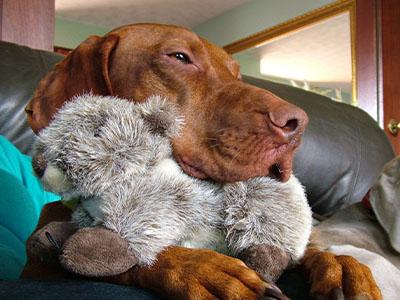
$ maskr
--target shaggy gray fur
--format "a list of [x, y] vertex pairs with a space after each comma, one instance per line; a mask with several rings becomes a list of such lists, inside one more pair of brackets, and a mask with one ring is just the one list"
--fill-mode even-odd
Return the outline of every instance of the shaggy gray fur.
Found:
[[41, 180], [46, 189], [62, 195], [65, 200], [80, 198], [79, 204], [73, 215], [73, 221], [78, 223], [80, 227], [101, 225], [118, 233], [128, 241], [130, 249], [138, 259], [139, 265], [148, 266], [154, 262], [157, 254], [170, 244], [196, 248], [208, 248], [235, 256], [250, 246], [268, 244], [290, 252], [294, 260], [298, 259], [304, 252], [311, 230], [311, 213], [302, 186], [294, 176], [285, 184], [269, 178], [258, 178], [243, 182], [224, 185], [196, 179], [185, 174], [173, 160], [169, 138], [177, 135], [183, 122], [171, 104], [157, 96], [149, 98], [146, 103], [136, 104], [122, 99], [89, 95], [84, 95], [75, 98], [65, 104], [48, 127], [42, 130], [35, 146], [37, 153], [46, 158], [47, 166]]
[[284, 183], [268, 177], [260, 177], [251, 179], [245, 182], [239, 182], [231, 184], [225, 184], [224, 189], [225, 194], [224, 201], [224, 225], [227, 231], [226, 238], [231, 254], [237, 255], [251, 245], [259, 245], [266, 244], [274, 246], [278, 248], [287, 250], [292, 256], [293, 261], [301, 258], [307, 245], [311, 233], [312, 221], [311, 211], [304, 193], [303, 187], [293, 174], [288, 181]]

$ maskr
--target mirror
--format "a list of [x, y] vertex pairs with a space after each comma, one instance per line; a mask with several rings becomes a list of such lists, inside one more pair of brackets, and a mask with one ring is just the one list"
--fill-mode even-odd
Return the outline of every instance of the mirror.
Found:
[[224, 49], [240, 63], [242, 74], [274, 81], [298, 87], [324, 95], [336, 101], [357, 105], [355, 46], [355, 0], [346, 0], [336, 2], [243, 39], [225, 46]]

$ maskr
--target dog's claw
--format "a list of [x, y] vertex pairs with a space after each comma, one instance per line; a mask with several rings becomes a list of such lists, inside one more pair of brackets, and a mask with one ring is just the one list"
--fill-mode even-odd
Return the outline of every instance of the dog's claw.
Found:
[[46, 230], [45, 235], [48, 240], [59, 252], [60, 253], [62, 253], [62, 249], [61, 248], [57, 243], [50, 233], [47, 231]]
[[341, 288], [336, 288], [332, 290], [332, 299], [337, 300], [343, 300], [345, 299], [343, 291]]
[[289, 298], [283, 294], [279, 288], [274, 284], [269, 283], [267, 284], [271, 287], [267, 287], [264, 291], [263, 295], [262, 300], [290, 300], [290, 298]]
[[[337, 287], [332, 290], [329, 298], [328, 299], [337, 300], [345, 300], [345, 298], [343, 290], [341, 288]], [[318, 293], [316, 294], [310, 295], [310, 299], [313, 300], [327, 300], [326, 295], [323, 295]]]

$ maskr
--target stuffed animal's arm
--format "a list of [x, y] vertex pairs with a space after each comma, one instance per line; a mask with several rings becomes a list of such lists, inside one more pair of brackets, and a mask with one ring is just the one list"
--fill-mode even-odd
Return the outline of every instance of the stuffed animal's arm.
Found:
[[[97, 280], [126, 285], [135, 285], [151, 289], [168, 299], [193, 299], [193, 297], [204, 299], [217, 296], [222, 299], [243, 299], [254, 300], [261, 299], [262, 294], [273, 296], [277, 299], [287, 299], [271, 285], [262, 280], [254, 271], [244, 265], [240, 260], [223, 255], [213, 251], [183, 248], [173, 246], [160, 253], [155, 264], [151, 267], [134, 267], [119, 275], [97, 278], [91, 277], [84, 280]], [[60, 265], [50, 264], [41, 260], [28, 242], [27, 246], [28, 260], [21, 277], [23, 279], [44, 279], [67, 278], [82, 279], [82, 277], [70, 272], [66, 272]], [[45, 206], [41, 214], [38, 229], [53, 221], [70, 221], [71, 211], [59, 202], [54, 202]], [[110, 253], [115, 252], [115, 244], [107, 244], [103, 248]], [[118, 237], [117, 233], [111, 233]]]
[[128, 182], [124, 185], [118, 185], [108, 190], [103, 196], [104, 199], [102, 209], [104, 216], [104, 226], [114, 232], [118, 233], [122, 238], [128, 242], [130, 251], [137, 259], [138, 266], [151, 266], [156, 260], [157, 254], [183, 236], [183, 232], [186, 228], [184, 219], [178, 214], [176, 205], [173, 199], [178, 198], [172, 194], [170, 184], [161, 183], [157, 177], [143, 176], [132, 183]]
[[254, 178], [247, 181], [224, 185], [225, 195], [225, 226], [227, 230], [227, 239], [230, 252], [235, 256], [242, 258], [249, 266], [273, 280], [277, 279], [290, 261], [297, 261], [304, 253], [311, 233], [312, 223], [311, 210], [307, 202], [303, 188], [297, 179], [293, 175], [288, 182], [283, 183], [267, 177]]
[[267, 177], [254, 178], [247, 181], [224, 185], [225, 195], [225, 226], [227, 230], [228, 247], [235, 256], [250, 246], [268, 244], [287, 251], [291, 254], [293, 259], [297, 260], [303, 255], [309, 240], [311, 234], [312, 224], [312, 217], [311, 210], [307, 202], [304, 190], [298, 180], [292, 175], [288, 182], [283, 183]]

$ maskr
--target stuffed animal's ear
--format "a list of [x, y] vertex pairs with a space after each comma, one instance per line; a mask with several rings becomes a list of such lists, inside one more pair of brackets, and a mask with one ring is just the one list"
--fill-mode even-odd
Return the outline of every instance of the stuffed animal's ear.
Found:
[[36, 176], [39, 178], [41, 178], [44, 174], [47, 167], [47, 162], [45, 157], [42, 152], [37, 151], [36, 152], [32, 158], [32, 162], [31, 162], [34, 174]]
[[142, 108], [143, 118], [151, 130], [155, 133], [163, 135], [170, 137], [174, 137], [178, 135], [180, 128], [183, 123], [183, 119], [178, 116], [178, 112], [174, 105], [166, 99], [159, 96], [150, 96], [145, 103], [141, 104]]

